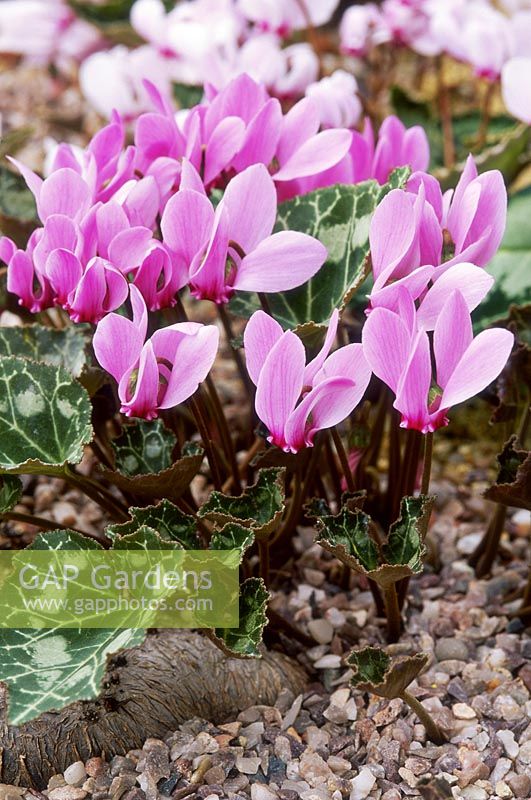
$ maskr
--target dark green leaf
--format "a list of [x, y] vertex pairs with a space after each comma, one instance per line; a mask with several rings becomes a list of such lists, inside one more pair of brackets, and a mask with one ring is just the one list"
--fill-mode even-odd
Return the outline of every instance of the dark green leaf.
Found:
[[17, 476], [3, 475], [5, 476], [0, 476], [0, 514], [8, 512], [19, 502], [22, 495], [22, 484], [20, 480]]
[[227, 550], [236, 549], [240, 550], [242, 559], [246, 550], [253, 545], [255, 537], [253, 531], [236, 523], [227, 523], [222, 529], [213, 533], [208, 547], [212, 550]]
[[379, 557], [377, 544], [370, 535], [370, 516], [359, 510], [351, 510], [344, 505], [337, 516], [326, 516], [319, 518], [317, 524], [318, 534], [317, 543], [333, 554], [340, 560], [356, 571], [369, 572], [378, 568], [379, 564]]
[[58, 330], [36, 324], [22, 327], [0, 327], [0, 357], [11, 356], [23, 357], [50, 365], [63, 367], [75, 377], [79, 376], [86, 362], [87, 333], [91, 329], [85, 325], [70, 326], [62, 330]]
[[188, 109], [200, 103], [204, 95], [204, 91], [202, 86], [191, 85], [178, 83], [173, 83], [173, 96], [177, 103], [180, 109]]
[[82, 18], [95, 23], [100, 23], [122, 21], [129, 20], [130, 12], [135, 0], [107, 0], [95, 3], [84, 0], [68, 0], [69, 4], [78, 15]]
[[392, 659], [379, 647], [367, 647], [360, 650], [353, 650], [345, 661], [353, 669], [354, 674], [351, 680], [353, 686], [363, 691], [368, 691], [388, 699], [399, 698], [412, 681], [416, 678], [426, 665], [429, 659], [428, 654], [417, 654], [413, 656], [400, 656]]
[[61, 551], [59, 550], [99, 550], [103, 549], [101, 545], [93, 539], [82, 535], [76, 531], [62, 530], [49, 531], [39, 534], [27, 549], [34, 550]]
[[30, 234], [38, 226], [38, 220], [34, 198], [22, 177], [0, 165], [0, 233], [8, 236], [14, 240], [18, 246], [24, 247]]
[[183, 550], [184, 548], [180, 542], [161, 537], [156, 530], [146, 525], [141, 525], [132, 533], [117, 537], [114, 541], [112, 550], [144, 550], [148, 551], [157, 550]]
[[260, 657], [259, 646], [262, 640], [263, 630], [267, 623], [267, 616], [266, 611], [269, 598], [269, 594], [261, 578], [249, 578], [240, 586], [239, 615], [240, 622], [238, 628], [224, 629], [216, 629], [214, 635], [218, 643], [227, 654], [242, 658]]
[[504, 446], [503, 451], [497, 456], [499, 470], [496, 482], [484, 492], [484, 496], [489, 500], [509, 506], [531, 510], [531, 452], [516, 447], [518, 437], [512, 436]]
[[169, 500], [165, 499], [156, 505], [139, 508], [133, 507], [128, 510], [132, 520], [121, 524], [114, 524], [107, 527], [106, 532], [110, 539], [114, 539], [136, 533], [140, 528], [145, 527], [152, 529], [163, 539], [177, 542], [187, 549], [198, 549], [200, 545], [197, 537], [195, 521], [193, 517], [184, 513]]
[[[369, 226], [372, 215], [378, 203], [390, 189], [403, 185], [409, 173], [408, 168], [402, 168], [394, 173], [389, 183], [383, 186], [372, 180], [354, 185], [338, 185], [317, 190], [305, 195], [296, 197], [279, 205], [276, 230], [292, 230], [304, 232], [317, 238], [328, 248], [328, 259], [316, 276], [299, 288], [267, 296], [273, 316], [285, 327], [293, 329], [302, 324], [312, 322], [319, 324], [326, 324], [335, 308], [343, 309], [369, 273]], [[232, 303], [233, 312], [248, 317], [255, 310], [254, 297], [240, 294]]]
[[172, 463], [172, 452], [176, 442], [176, 437], [172, 432], [166, 429], [162, 420], [158, 419], [151, 422], [140, 420], [135, 424], [124, 426], [121, 436], [112, 442], [112, 447], [115, 455], [116, 469], [124, 475], [129, 476], [140, 475], [148, 473], [157, 473], [170, 467]]
[[391, 565], [404, 565], [409, 567], [414, 574], [422, 571], [422, 559], [424, 552], [423, 540], [427, 529], [427, 525], [433, 504], [433, 497], [420, 496], [416, 497], [409, 496], [402, 498], [400, 509], [400, 517], [390, 528], [387, 542], [382, 548], [382, 558], [385, 563]]
[[213, 491], [204, 505], [200, 508], [198, 515], [223, 525], [228, 522], [237, 522], [248, 528], [252, 528], [257, 536], [264, 536], [272, 532], [277, 525], [283, 512], [284, 506], [284, 478], [285, 470], [281, 468], [271, 467], [259, 471], [257, 480], [255, 484], [246, 488], [242, 495], [237, 497], [225, 495], [217, 491]]
[[9, 357], [0, 359], [0, 469], [27, 473], [32, 471], [32, 462], [58, 466], [67, 463], [78, 463], [83, 455], [83, 447], [92, 440], [91, 406], [87, 392], [63, 368], [30, 362], [24, 359]]

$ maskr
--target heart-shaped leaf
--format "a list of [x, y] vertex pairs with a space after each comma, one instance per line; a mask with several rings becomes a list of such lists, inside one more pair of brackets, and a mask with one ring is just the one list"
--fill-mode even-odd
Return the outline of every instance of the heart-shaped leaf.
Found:
[[25, 473], [40, 470], [41, 465], [59, 466], [69, 463], [79, 463], [83, 455], [83, 447], [92, 440], [91, 405], [87, 393], [65, 369], [37, 363], [14, 357], [0, 358], [0, 470]]
[[367, 647], [360, 650], [351, 651], [345, 662], [350, 666], [354, 673], [351, 681], [353, 686], [363, 691], [368, 691], [385, 698], [392, 699], [400, 697], [412, 681], [417, 677], [427, 664], [429, 656], [424, 653], [411, 656], [400, 656], [392, 659], [379, 647]]
[[[101, 681], [105, 670], [107, 656], [120, 650], [141, 644], [145, 637], [145, 630], [84, 629], [61, 628], [51, 629], [0, 630], [0, 667], [2, 679], [7, 684], [9, 701], [8, 708], [9, 723], [21, 724], [36, 717], [43, 712], [62, 708], [70, 702], [94, 698], [99, 694]], [[30, 549], [55, 550], [98, 549], [100, 545], [74, 531], [51, 531], [36, 537]]]
[[253, 544], [255, 539], [254, 532], [248, 528], [236, 523], [227, 523], [221, 530], [213, 532], [209, 545], [210, 550], [227, 550], [236, 549], [240, 551], [242, 560], [246, 550], [250, 548]]
[[17, 476], [5, 475], [0, 477], [0, 514], [8, 512], [19, 502], [22, 495], [22, 484], [20, 480]]
[[158, 473], [172, 466], [172, 452], [176, 443], [176, 436], [165, 427], [162, 419], [157, 419], [151, 422], [140, 420], [134, 424], [125, 425], [120, 436], [111, 442], [115, 457], [116, 468], [122, 475], [129, 476]]
[[419, 573], [422, 569], [422, 560], [425, 550], [423, 542], [434, 501], [434, 497], [422, 495], [418, 497], [407, 496], [401, 499], [399, 519], [391, 525], [387, 541], [382, 547], [382, 558], [385, 563], [391, 565], [400, 565], [409, 567], [412, 573]]
[[87, 326], [81, 325], [68, 327], [62, 330], [58, 330], [35, 324], [27, 326], [0, 327], [0, 357], [12, 356], [29, 358], [34, 361], [41, 362], [54, 366], [62, 366], [75, 377], [79, 376], [86, 362], [87, 333], [91, 330]]
[[176, 506], [168, 500], [164, 499], [156, 505], [144, 507], [132, 507], [128, 510], [132, 520], [124, 523], [111, 525], [106, 528], [107, 535], [113, 540], [136, 533], [140, 529], [145, 527], [155, 531], [163, 540], [178, 542], [183, 548], [192, 550], [200, 548], [200, 543], [196, 533], [196, 524], [193, 517], [184, 513]]
[[340, 560], [356, 571], [367, 574], [379, 568], [379, 553], [377, 544], [370, 534], [371, 517], [359, 510], [352, 510], [343, 505], [338, 515], [319, 517], [317, 522], [318, 536], [317, 543], [333, 554]]
[[[327, 261], [314, 277], [302, 286], [289, 291], [268, 295], [268, 301], [272, 314], [284, 327], [292, 329], [309, 322], [326, 324], [335, 308], [343, 309], [369, 273], [369, 225], [376, 206], [390, 189], [403, 186], [409, 174], [409, 168], [400, 168], [393, 173], [388, 183], [383, 186], [372, 180], [352, 185], [341, 184], [316, 190], [307, 194], [298, 196], [279, 205], [275, 231], [289, 230], [300, 231], [316, 237], [327, 247], [328, 253]], [[232, 302], [231, 307], [235, 313], [247, 317], [258, 307], [252, 296], [240, 294]]]
[[267, 537], [277, 526], [283, 513], [285, 496], [284, 487], [285, 468], [270, 467], [259, 471], [257, 480], [255, 484], [246, 488], [242, 495], [235, 497], [226, 495], [214, 490], [207, 501], [199, 510], [198, 515], [219, 524], [223, 525], [228, 522], [237, 522], [244, 527], [252, 529], [257, 537]]
[[499, 470], [496, 482], [485, 491], [484, 495], [488, 500], [505, 505], [524, 509], [531, 510], [531, 452], [523, 449], [518, 449], [516, 445], [518, 440], [516, 436], [512, 436], [504, 446], [497, 458]]
[[144, 550], [148, 551], [159, 550], [184, 550], [183, 545], [178, 541], [161, 537], [156, 530], [146, 525], [141, 525], [132, 533], [122, 536], [116, 537], [113, 543], [113, 550]]
[[252, 658], [260, 656], [259, 646], [262, 640], [263, 631], [268, 621], [266, 612], [269, 599], [269, 594], [261, 578], [249, 578], [243, 582], [240, 588], [239, 611], [239, 628], [221, 629], [215, 629], [212, 635], [217, 644], [227, 655], [242, 658]]
[[188, 488], [192, 479], [199, 471], [203, 458], [203, 450], [199, 450], [189, 455], [184, 455], [167, 468], [155, 473], [146, 473], [131, 475], [125, 475], [120, 472], [101, 468], [101, 473], [106, 481], [116, 486], [125, 492], [152, 501], [164, 497], [176, 502]]

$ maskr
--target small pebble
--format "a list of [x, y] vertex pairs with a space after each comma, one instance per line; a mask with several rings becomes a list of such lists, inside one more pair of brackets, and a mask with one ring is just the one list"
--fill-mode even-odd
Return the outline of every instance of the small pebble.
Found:
[[327, 644], [332, 641], [334, 633], [334, 629], [332, 625], [328, 620], [323, 618], [312, 620], [308, 623], [308, 629], [311, 636], [320, 644]]
[[84, 763], [81, 760], [70, 765], [64, 772], [64, 778], [67, 784], [74, 786], [80, 786], [84, 782], [87, 775]]
[[519, 746], [515, 740], [514, 734], [511, 730], [503, 729], [497, 731], [496, 734], [497, 738], [502, 742], [505, 751], [508, 756], [513, 759], [517, 757], [519, 753]]
[[50, 791], [48, 796], [50, 800], [83, 800], [87, 796], [87, 792], [80, 788], [68, 785], [64, 786], [58, 787]]
[[468, 705], [464, 703], [457, 703], [452, 706], [452, 711], [456, 719], [465, 720], [470, 720], [476, 718], [476, 713], [473, 708]]
[[376, 778], [372, 772], [367, 768], [363, 768], [359, 773], [352, 781], [352, 786], [349, 800], [362, 800], [368, 796], [376, 782]]
[[270, 789], [266, 785], [259, 783], [253, 783], [251, 786], [251, 800], [277, 800], [278, 794]]
[[236, 758], [236, 768], [242, 773], [246, 775], [253, 775], [257, 773], [260, 766], [260, 759], [257, 757], [244, 757], [240, 756]]

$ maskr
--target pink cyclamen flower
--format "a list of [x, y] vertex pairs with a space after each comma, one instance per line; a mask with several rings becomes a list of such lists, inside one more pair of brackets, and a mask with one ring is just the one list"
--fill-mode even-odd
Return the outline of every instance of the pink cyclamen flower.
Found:
[[280, 2], [276, 0], [238, 0], [238, 8], [246, 17], [267, 30], [274, 31], [280, 35], [287, 36], [294, 30], [304, 29], [310, 26], [321, 26], [328, 22], [339, 3], [339, 0], [305, 0], [301, 2], [297, 0], [284, 0]]
[[[402, 415], [401, 426], [428, 433], [448, 424], [447, 412], [451, 407], [473, 397], [488, 386], [501, 372], [510, 354], [514, 340], [513, 334], [506, 330], [497, 328], [486, 330], [474, 338], [468, 305], [462, 294], [455, 289], [448, 297], [435, 323], [433, 338], [433, 355], [427, 332], [417, 324], [414, 302], [406, 290], [402, 288], [398, 313], [382, 308], [373, 309], [362, 330], [363, 353], [372, 370], [396, 395], [394, 406]], [[437, 369], [432, 373], [432, 356]]]
[[362, 6], [352, 6], [346, 9], [341, 20], [339, 31], [342, 52], [359, 57], [363, 57], [376, 45], [389, 41], [391, 34], [379, 7], [373, 3], [368, 3]]
[[329, 76], [309, 85], [306, 89], [305, 93], [307, 97], [311, 97], [318, 103], [321, 128], [337, 128], [341, 127], [352, 128], [358, 123], [362, 109], [361, 102], [358, 96], [358, 86], [355, 77], [344, 70], [338, 69]]
[[214, 362], [218, 348], [219, 332], [215, 326], [189, 322], [176, 324], [157, 330], [146, 342], [147, 324], [147, 309], [141, 294], [135, 287], [130, 287], [133, 312], [133, 320], [114, 314], [109, 314], [98, 324], [93, 341], [95, 355], [101, 366], [117, 380], [122, 413], [151, 420], [156, 418], [160, 409], [172, 408], [188, 399], [206, 377]]
[[367, 118], [362, 133], [354, 131], [350, 154], [353, 170], [353, 182], [358, 182], [369, 179], [374, 178], [381, 184], [386, 183], [393, 169], [403, 166], [410, 166], [413, 171], [424, 171], [428, 168], [430, 157], [429, 143], [425, 132], [422, 126], [416, 125], [408, 129], [396, 116], [390, 115], [383, 122], [379, 130], [376, 145], [371, 121]]
[[267, 293], [287, 290], [299, 286], [314, 275], [326, 260], [326, 249], [317, 239], [297, 231], [282, 231], [271, 235], [276, 217], [276, 195], [273, 182], [264, 165], [258, 164], [245, 170], [230, 181], [222, 199], [215, 210], [210, 201], [200, 190], [202, 182], [189, 164], [186, 168], [189, 182], [196, 188], [183, 188], [168, 202], [161, 221], [164, 244], [172, 254], [176, 263], [188, 270], [188, 280], [193, 295], [200, 299], [209, 299], [219, 304], [227, 302], [236, 290]]
[[531, 57], [518, 56], [510, 59], [504, 66], [502, 70], [502, 94], [505, 105], [510, 114], [529, 125], [531, 124], [531, 83], [528, 78], [531, 73]]
[[371, 373], [359, 344], [347, 345], [329, 355], [336, 334], [339, 315], [336, 310], [332, 316], [324, 344], [318, 355], [307, 364], [304, 347], [300, 339], [291, 331], [284, 332], [278, 322], [263, 312], [257, 310], [249, 320], [244, 333], [244, 343], [248, 373], [257, 387], [255, 406], [257, 414], [269, 431], [268, 441], [288, 452], [296, 452], [305, 447], [312, 446], [315, 435], [319, 430], [331, 427], [346, 418], [360, 401], [369, 382]]

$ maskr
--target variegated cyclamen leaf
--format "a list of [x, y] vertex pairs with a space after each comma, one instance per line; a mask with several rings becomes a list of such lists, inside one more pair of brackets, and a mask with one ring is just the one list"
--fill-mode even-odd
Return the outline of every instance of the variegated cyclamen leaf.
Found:
[[262, 641], [263, 630], [267, 624], [267, 606], [269, 599], [269, 594], [264, 583], [261, 578], [249, 578], [243, 582], [240, 588], [239, 611], [239, 624], [238, 628], [222, 629], [215, 629], [213, 635], [220, 647], [229, 655], [241, 658], [251, 658], [260, 656], [259, 646]]
[[41, 470], [41, 465], [60, 466], [69, 463], [76, 464], [82, 459], [84, 446], [92, 440], [91, 407], [88, 395], [81, 385], [63, 368], [37, 363], [14, 357], [0, 358], [0, 470], [24, 473]]
[[391, 525], [387, 541], [382, 548], [382, 558], [385, 564], [407, 566], [414, 574], [422, 571], [422, 560], [425, 550], [423, 543], [434, 499], [433, 497], [420, 495], [419, 497], [407, 496], [401, 499], [399, 519]]
[[153, 530], [163, 539], [177, 542], [186, 549], [198, 549], [200, 544], [196, 531], [196, 523], [192, 516], [184, 513], [179, 508], [169, 501], [164, 499], [156, 505], [144, 507], [133, 507], [129, 508], [130, 521], [119, 524], [109, 525], [106, 529], [106, 534], [113, 540], [136, 533], [139, 529], [146, 527]]
[[[320, 240], [328, 250], [328, 258], [316, 275], [302, 286], [292, 290], [268, 295], [268, 302], [273, 316], [286, 328], [292, 329], [309, 322], [326, 324], [335, 308], [343, 309], [369, 274], [369, 225], [376, 206], [390, 189], [403, 186], [409, 174], [408, 168], [400, 168], [392, 174], [389, 182], [382, 186], [373, 180], [351, 185], [340, 184], [316, 190], [307, 194], [298, 196], [279, 205], [275, 231], [289, 230], [300, 231], [313, 236]], [[241, 293], [231, 303], [234, 313], [249, 317], [258, 306], [253, 295]]]
[[114, 453], [116, 469], [124, 475], [129, 476], [161, 472], [172, 465], [172, 452], [176, 443], [176, 436], [165, 427], [161, 418], [150, 422], [141, 419], [134, 424], [125, 425], [120, 436], [111, 442]]
[[0, 327], [0, 357], [12, 356], [29, 358], [34, 361], [45, 363], [50, 365], [63, 367], [75, 377], [79, 376], [86, 362], [87, 335], [90, 331], [89, 327], [84, 325], [70, 326], [62, 330], [55, 329], [36, 324], [26, 326]]
[[343, 506], [337, 516], [330, 515], [318, 517], [317, 526], [318, 532], [317, 543], [333, 554], [340, 560], [355, 570], [367, 573], [377, 569], [379, 565], [379, 554], [377, 545], [370, 534], [370, 517], [358, 509], [351, 510], [347, 506]]
[[[145, 637], [145, 631], [138, 629], [83, 629], [61, 628], [57, 629], [30, 629], [18, 630], [0, 629], [0, 674], [8, 689], [8, 719], [11, 724], [21, 724], [36, 717], [43, 712], [62, 708], [73, 701], [93, 699], [101, 692], [100, 684], [105, 671], [107, 655], [141, 644]], [[100, 549], [100, 545], [74, 531], [61, 530], [40, 534], [28, 549], [52, 550]]]
[[246, 488], [240, 496], [230, 496], [214, 490], [207, 501], [199, 510], [198, 515], [222, 525], [228, 522], [237, 522], [243, 526], [252, 529], [256, 536], [266, 536], [274, 530], [280, 520], [283, 512], [285, 495], [284, 490], [284, 481], [285, 469], [274, 467], [260, 470], [255, 484]]
[[19, 502], [22, 495], [22, 484], [20, 480], [17, 476], [5, 475], [0, 477], [0, 514], [8, 512]]
[[496, 482], [484, 492], [484, 496], [491, 501], [514, 507], [531, 510], [531, 452], [517, 447], [517, 436], [512, 436], [506, 443], [497, 458], [499, 469]]
[[148, 551], [157, 550], [183, 550], [184, 548], [180, 542], [161, 537], [156, 530], [146, 525], [142, 525], [132, 533], [122, 536], [116, 537], [113, 543], [113, 550], [144, 550]]
[[423, 653], [412, 656], [400, 656], [392, 658], [379, 647], [367, 647], [360, 650], [355, 650], [350, 653], [346, 660], [347, 665], [353, 670], [354, 674], [351, 680], [353, 686], [364, 691], [368, 691], [388, 699], [400, 697], [410, 684], [420, 673], [426, 665], [429, 659], [428, 654]]
[[227, 523], [221, 530], [213, 532], [209, 545], [210, 550], [227, 550], [236, 549], [240, 551], [242, 561], [245, 552], [253, 545], [255, 538], [254, 533], [252, 530], [237, 523]]

